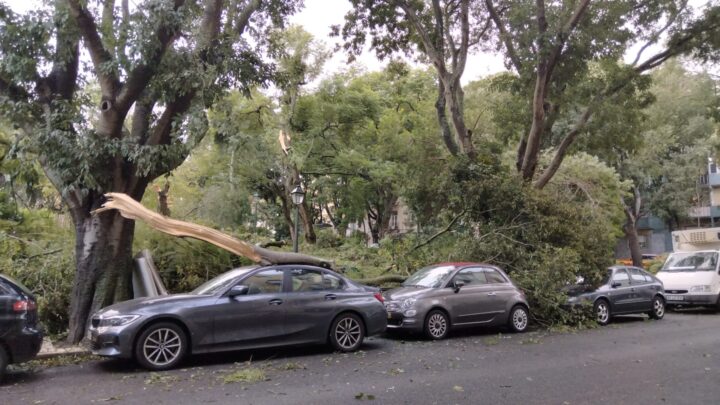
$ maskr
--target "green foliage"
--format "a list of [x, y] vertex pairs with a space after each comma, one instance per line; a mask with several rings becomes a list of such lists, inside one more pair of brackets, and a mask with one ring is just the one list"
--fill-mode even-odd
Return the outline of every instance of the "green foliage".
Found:
[[73, 230], [68, 218], [45, 210], [21, 210], [22, 219], [18, 222], [0, 221], [0, 273], [6, 274], [19, 280], [37, 295], [40, 320], [49, 335], [61, 335], [67, 328], [69, 304], [74, 273], [74, 245]]

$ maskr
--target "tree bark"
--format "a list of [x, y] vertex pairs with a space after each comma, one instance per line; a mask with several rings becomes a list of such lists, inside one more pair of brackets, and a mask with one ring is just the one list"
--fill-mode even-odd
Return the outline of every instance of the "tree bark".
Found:
[[627, 221], [624, 226], [624, 230], [633, 263], [634, 266], [638, 267], [642, 267], [642, 256], [641, 249], [639, 243], [639, 237], [636, 226], [636, 222], [630, 219], [626, 212]]
[[134, 230], [134, 222], [123, 218], [117, 213], [99, 217], [76, 211], [73, 216], [76, 230], [76, 271], [69, 314], [69, 327], [68, 342], [77, 343], [82, 339], [91, 315], [96, 311], [115, 302], [131, 298], [132, 245]]

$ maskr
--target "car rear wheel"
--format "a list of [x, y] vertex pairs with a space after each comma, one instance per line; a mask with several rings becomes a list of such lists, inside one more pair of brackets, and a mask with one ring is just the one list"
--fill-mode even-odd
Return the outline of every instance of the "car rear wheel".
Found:
[[511, 309], [509, 318], [508, 323], [511, 330], [516, 333], [520, 333], [524, 332], [527, 328], [529, 323], [529, 315], [528, 311], [523, 305], [517, 305]]
[[365, 332], [362, 320], [358, 315], [351, 313], [345, 313], [337, 317], [332, 324], [330, 331], [330, 342], [335, 349], [342, 352], [351, 352], [357, 350], [361, 345], [365, 336]]
[[606, 325], [610, 322], [611, 314], [609, 303], [603, 299], [599, 299], [601, 300], [596, 301], [594, 305], [594, 311], [596, 315], [596, 321], [601, 325]]
[[157, 371], [171, 369], [181, 362], [187, 351], [187, 338], [185, 332], [177, 325], [173, 323], [161, 322], [150, 326], [142, 332], [136, 343], [135, 352], [136, 359], [141, 366], [148, 369]]
[[665, 311], [665, 303], [662, 297], [658, 296], [654, 296], [652, 303], [652, 309], [648, 314], [650, 318], [658, 320], [663, 318]]
[[3, 346], [1, 344], [0, 346], [0, 381], [2, 381], [5, 371], [9, 361], [8, 356]]
[[434, 340], [444, 339], [447, 335], [449, 331], [449, 320], [447, 316], [443, 311], [437, 310], [432, 310], [427, 316], [425, 321], [424, 330], [427, 337]]

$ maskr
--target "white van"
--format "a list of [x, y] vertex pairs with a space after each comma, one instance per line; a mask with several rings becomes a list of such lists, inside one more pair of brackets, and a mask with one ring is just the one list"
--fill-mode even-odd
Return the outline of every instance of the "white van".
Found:
[[655, 276], [663, 282], [665, 292], [666, 304], [670, 307], [681, 305], [686, 306], [711, 306], [720, 310], [720, 271], [719, 264], [720, 250], [701, 250], [697, 251], [675, 252], [670, 254], [660, 271]]

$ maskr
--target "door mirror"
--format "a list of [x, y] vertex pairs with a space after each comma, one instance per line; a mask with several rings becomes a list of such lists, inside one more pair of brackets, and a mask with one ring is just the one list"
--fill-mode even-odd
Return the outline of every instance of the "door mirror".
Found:
[[465, 286], [465, 282], [461, 280], [455, 280], [453, 283], [453, 288], [455, 293], [459, 292], [460, 288], [464, 286]]
[[249, 287], [245, 285], [234, 285], [227, 294], [228, 297], [233, 298], [237, 296], [244, 295], [248, 294], [249, 288]]
[[612, 281], [611, 283], [611, 287], [613, 288], [617, 288], [621, 286], [622, 286], [621, 282], [616, 281]]

